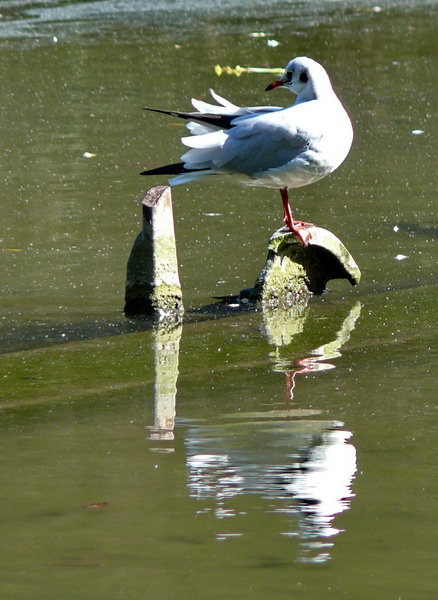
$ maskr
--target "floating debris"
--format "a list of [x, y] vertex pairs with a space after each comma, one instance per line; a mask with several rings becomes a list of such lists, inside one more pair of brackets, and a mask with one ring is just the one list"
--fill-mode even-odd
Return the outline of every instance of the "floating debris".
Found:
[[419, 129], [415, 129], [410, 132], [414, 135], [421, 135], [425, 133], [424, 130]]
[[279, 46], [280, 44], [280, 42], [274, 39], [271, 39], [267, 40], [267, 42], [268, 47], [270, 47], [274, 48]]
[[216, 65], [214, 68], [215, 73], [219, 76], [225, 73], [229, 75], [235, 75], [239, 77], [244, 73], [262, 73], [281, 74], [284, 72], [284, 68], [278, 68], [256, 67], [242, 67], [238, 65], [233, 68], [229, 66], [224, 66]]
[[[216, 540], [219, 541], [224, 541], [228, 539], [237, 538], [241, 537], [244, 535], [241, 533], [218, 533], [216, 536]], [[226, 514], [222, 516], [233, 516], [233, 514], [229, 514], [230, 512], [229, 510]]]
[[96, 157], [96, 154], [95, 153], [85, 152], [83, 153], [83, 157], [88, 158]]
[[108, 507], [110, 503], [106, 502], [96, 502], [94, 503], [90, 503], [85, 505], [84, 508], [89, 509], [94, 509], [92, 510], [99, 509], [104, 509]]
[[408, 256], [401, 254], [397, 254], [395, 257], [396, 260], [400, 261], [408, 258]]

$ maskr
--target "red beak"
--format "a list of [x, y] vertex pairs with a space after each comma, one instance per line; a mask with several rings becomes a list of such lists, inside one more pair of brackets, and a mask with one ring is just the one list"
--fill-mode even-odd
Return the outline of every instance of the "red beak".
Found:
[[286, 81], [282, 81], [280, 78], [279, 80], [277, 80], [268, 85], [265, 89], [265, 91], [269, 91], [273, 89], [284, 85]]

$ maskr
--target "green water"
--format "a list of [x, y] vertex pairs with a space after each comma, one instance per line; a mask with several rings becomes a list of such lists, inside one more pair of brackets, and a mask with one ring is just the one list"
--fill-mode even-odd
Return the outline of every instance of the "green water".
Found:
[[[434, 600], [438, 597], [436, 574], [438, 485], [436, 475], [437, 435], [436, 234], [438, 225], [435, 206], [438, 135], [436, 122], [438, 6], [433, 2], [383, 2], [380, 10], [365, 2], [231, 2], [222, 3], [85, 3], [57, 4], [3, 3], [0, 12], [0, 110], [2, 174], [0, 185], [2, 291], [0, 309], [1, 494], [0, 589], [1, 599], [94, 598], [228, 598]], [[154, 332], [147, 323], [126, 321], [123, 312], [126, 261], [141, 224], [140, 202], [148, 187], [164, 181], [140, 178], [138, 171], [180, 158], [181, 124], [142, 112], [143, 105], [189, 110], [191, 96], [206, 98], [210, 87], [239, 105], [284, 104], [291, 98], [280, 90], [264, 94], [270, 75], [215, 76], [214, 65], [284, 66], [291, 57], [306, 54], [324, 63], [355, 124], [355, 142], [346, 163], [331, 176], [292, 195], [296, 216], [330, 229], [342, 239], [362, 269], [362, 282], [356, 289], [341, 281], [330, 282], [330, 292], [282, 320], [259, 311], [212, 317], [195, 313], [215, 296], [233, 293], [253, 284], [264, 261], [268, 236], [281, 224], [280, 196], [269, 189], [242, 189], [227, 181], [179, 186], [173, 193], [180, 273], [188, 316], [182, 328]]]

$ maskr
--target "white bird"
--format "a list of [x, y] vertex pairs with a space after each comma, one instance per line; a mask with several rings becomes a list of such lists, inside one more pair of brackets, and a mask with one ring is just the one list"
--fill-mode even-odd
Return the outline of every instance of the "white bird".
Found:
[[288, 196], [288, 189], [301, 187], [319, 180], [332, 172], [344, 161], [350, 150], [353, 138], [352, 124], [348, 115], [334, 91], [326, 71], [319, 63], [308, 57], [297, 57], [288, 63], [281, 78], [267, 86], [266, 91], [279, 87], [286, 88], [297, 95], [296, 102], [287, 108], [273, 106], [253, 107], [238, 107], [209, 90], [217, 106], [192, 98], [192, 103], [197, 112], [184, 112], [145, 108], [152, 111], [188, 119], [187, 127], [192, 135], [181, 139], [182, 143], [191, 149], [181, 156], [182, 162], [142, 172], [141, 175], [176, 175], [168, 181], [172, 185], [186, 183], [213, 175], [237, 175], [242, 183], [252, 186], [263, 186], [279, 189], [283, 203], [284, 219], [289, 229], [306, 245], [309, 238], [308, 223], [294, 222]]

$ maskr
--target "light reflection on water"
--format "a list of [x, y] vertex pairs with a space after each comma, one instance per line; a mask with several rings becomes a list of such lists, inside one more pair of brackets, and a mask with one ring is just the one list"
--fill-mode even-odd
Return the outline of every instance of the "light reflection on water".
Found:
[[[283, 514], [288, 517], [287, 529], [279, 533], [283, 536], [299, 538], [301, 550], [297, 561], [321, 563], [329, 560], [332, 543], [326, 540], [341, 532], [334, 524], [335, 516], [348, 509], [353, 496], [352, 485], [356, 469], [356, 449], [350, 440], [352, 433], [342, 428], [343, 422], [322, 419], [320, 409], [300, 409], [295, 400], [297, 375], [319, 372], [336, 366], [323, 361], [335, 359], [341, 355], [340, 348], [349, 338], [360, 315], [361, 305], [357, 300], [352, 306], [332, 339], [310, 351], [308, 355], [298, 360], [285, 359], [294, 336], [305, 329], [307, 308], [301, 307], [265, 315], [265, 336], [276, 348], [270, 355], [273, 371], [285, 374], [285, 405], [283, 410], [264, 411], [226, 415], [221, 423], [187, 427], [185, 436], [188, 494], [195, 500], [207, 503], [214, 499], [214, 508], [204, 506], [197, 511], [199, 515], [212, 514], [218, 519], [246, 515], [245, 511], [234, 508], [233, 502], [237, 497], [249, 495], [260, 497], [266, 504], [266, 513]], [[154, 398], [154, 422], [150, 430], [150, 438], [157, 441], [173, 441], [173, 430], [175, 425], [179, 346], [182, 326], [171, 329], [157, 329], [154, 334], [155, 375]], [[244, 535], [236, 530], [229, 534], [218, 533], [217, 540]]]
[[[237, 516], [231, 501], [239, 495], [254, 494], [268, 501], [267, 512], [280, 513], [288, 515], [288, 529], [279, 533], [286, 536], [299, 536], [302, 550], [299, 560], [322, 562], [329, 559], [328, 544], [323, 544], [324, 552], [320, 552], [321, 539], [332, 537], [341, 531], [333, 525], [334, 516], [350, 508], [350, 501], [353, 496], [352, 484], [356, 468], [356, 449], [348, 440], [352, 434], [344, 430], [329, 430], [316, 433], [317, 429], [330, 426], [329, 422], [305, 421], [271, 423], [268, 427], [258, 422], [243, 424], [230, 436], [222, 435], [222, 427], [193, 429], [189, 432], [187, 466], [189, 471], [188, 486], [190, 496], [200, 501], [212, 498], [216, 501], [214, 509], [200, 509], [201, 514], [213, 510], [217, 519]], [[275, 443], [268, 446], [259, 443], [266, 435]], [[305, 423], [310, 431], [300, 431]], [[262, 446], [263, 458], [259, 455]]]

